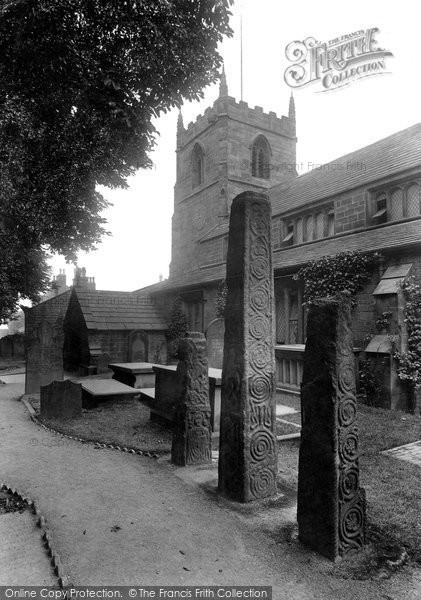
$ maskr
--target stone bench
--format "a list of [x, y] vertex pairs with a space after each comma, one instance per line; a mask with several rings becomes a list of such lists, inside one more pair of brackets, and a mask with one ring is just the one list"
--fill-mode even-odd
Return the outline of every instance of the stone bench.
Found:
[[152, 388], [155, 384], [155, 374], [153, 370], [153, 364], [145, 362], [134, 362], [132, 363], [111, 363], [107, 365], [113, 372], [112, 379], [137, 389], [142, 388]]
[[85, 409], [93, 408], [101, 401], [113, 398], [123, 398], [137, 396], [139, 395], [139, 391], [120, 382], [110, 379], [84, 379], [78, 381], [82, 387], [82, 407]]
[[[174, 417], [175, 404], [178, 396], [178, 389], [176, 367], [175, 365], [153, 365], [153, 370], [155, 374], [155, 388], [153, 392], [150, 388], [141, 390], [141, 399], [151, 408], [151, 419], [162, 418], [168, 421], [172, 422]], [[221, 404], [221, 377], [222, 373], [221, 369], [209, 368], [209, 397], [211, 409], [211, 420], [213, 435], [219, 435], [219, 428]]]

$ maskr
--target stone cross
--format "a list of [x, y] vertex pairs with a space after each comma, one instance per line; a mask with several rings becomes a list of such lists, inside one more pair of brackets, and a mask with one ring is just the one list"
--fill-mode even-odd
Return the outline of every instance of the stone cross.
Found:
[[232, 499], [242, 502], [246, 502], [274, 495], [276, 491], [277, 461], [277, 444], [275, 432], [275, 370], [273, 320], [273, 280], [271, 246], [271, 206], [266, 196], [252, 192], [244, 192], [235, 198], [231, 208], [226, 281], [228, 290], [225, 317], [224, 356], [223, 360], [219, 468], [219, 490]]
[[175, 410], [171, 457], [173, 463], [181, 466], [211, 462], [211, 412], [209, 398], [208, 366], [205, 337], [202, 333], [194, 332], [188, 332], [185, 338], [181, 338], [178, 349], [179, 362], [177, 367], [178, 393], [178, 399]]
[[300, 540], [321, 554], [333, 560], [345, 554], [348, 550], [358, 548], [364, 544], [366, 511], [365, 492], [359, 485], [358, 444], [358, 432], [356, 422], [356, 394], [350, 308], [349, 299], [342, 294], [333, 298], [321, 299], [314, 302], [309, 309], [301, 396], [302, 428], [299, 458], [298, 505], [297, 514]]

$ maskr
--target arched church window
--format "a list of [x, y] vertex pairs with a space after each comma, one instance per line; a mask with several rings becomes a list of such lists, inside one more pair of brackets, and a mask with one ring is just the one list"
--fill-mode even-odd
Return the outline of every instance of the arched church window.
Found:
[[192, 155], [192, 189], [202, 184], [204, 179], [204, 153], [202, 147], [198, 144], [196, 144], [193, 150]]
[[270, 179], [270, 148], [265, 136], [260, 136], [253, 142], [251, 153], [251, 166], [252, 176], [265, 179]]

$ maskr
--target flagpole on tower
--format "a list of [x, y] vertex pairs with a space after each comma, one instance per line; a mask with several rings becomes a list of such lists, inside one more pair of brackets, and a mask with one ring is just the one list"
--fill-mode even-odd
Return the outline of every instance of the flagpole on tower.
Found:
[[242, 9], [242, 3], [240, 0], [240, 94], [241, 102], [243, 99], [243, 30]]

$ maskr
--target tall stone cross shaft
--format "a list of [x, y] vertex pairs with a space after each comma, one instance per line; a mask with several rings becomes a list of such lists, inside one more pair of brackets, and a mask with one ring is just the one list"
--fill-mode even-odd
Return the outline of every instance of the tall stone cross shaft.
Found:
[[273, 280], [271, 246], [271, 206], [266, 196], [251, 192], [244, 192], [235, 198], [231, 208], [226, 281], [228, 289], [225, 316], [224, 358], [223, 362], [219, 468], [219, 490], [230, 498], [242, 502], [246, 502], [274, 495], [276, 491], [277, 459], [277, 444], [275, 432], [275, 399], [274, 395], [275, 373], [273, 322]]
[[181, 466], [211, 462], [211, 412], [209, 398], [209, 386], [206, 341], [204, 334], [197, 332], [188, 332], [185, 338], [180, 339], [178, 354], [180, 358], [177, 369], [177, 380], [179, 397], [175, 409], [175, 415], [172, 444], [172, 462]]
[[366, 507], [364, 490], [359, 486], [358, 433], [356, 422], [356, 395], [350, 309], [349, 299], [339, 295], [334, 298], [317, 300], [311, 305], [308, 316], [307, 333], [301, 394], [302, 428], [299, 461], [298, 500], [297, 514], [300, 540], [328, 558], [335, 560], [350, 550], [363, 546], [365, 534], [365, 513]]

